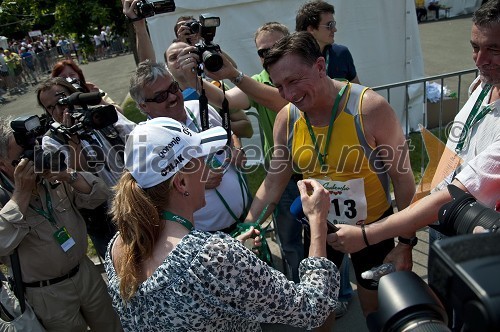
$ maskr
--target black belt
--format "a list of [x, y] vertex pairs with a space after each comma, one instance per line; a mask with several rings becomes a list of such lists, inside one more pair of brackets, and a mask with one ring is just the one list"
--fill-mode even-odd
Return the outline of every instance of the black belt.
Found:
[[26, 283], [22, 282], [25, 287], [43, 287], [53, 285], [70, 278], [76, 275], [76, 274], [79, 270], [79, 265], [78, 265], [72, 269], [66, 274], [62, 276], [54, 278], [47, 280]]

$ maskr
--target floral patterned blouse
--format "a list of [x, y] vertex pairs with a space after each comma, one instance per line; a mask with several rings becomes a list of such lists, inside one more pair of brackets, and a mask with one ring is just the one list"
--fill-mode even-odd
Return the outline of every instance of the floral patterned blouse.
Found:
[[303, 260], [299, 267], [301, 282], [298, 284], [288, 281], [284, 275], [258, 259], [252, 251], [246, 248], [238, 241], [223, 233], [218, 232], [214, 234], [193, 230], [181, 240], [152, 275], [140, 285], [135, 296], [127, 302], [122, 301], [119, 291], [119, 281], [110, 256], [111, 240], [106, 257], [105, 266], [109, 281], [108, 290], [112, 298], [114, 308], [118, 313], [125, 331], [261, 331], [260, 323], [279, 323], [308, 328], [319, 326], [333, 310], [338, 295], [339, 283], [339, 275], [336, 266], [326, 258], [312, 257]]

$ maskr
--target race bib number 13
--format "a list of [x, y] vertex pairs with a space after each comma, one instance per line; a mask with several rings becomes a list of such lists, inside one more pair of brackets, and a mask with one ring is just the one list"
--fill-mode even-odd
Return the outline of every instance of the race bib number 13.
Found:
[[364, 180], [361, 178], [342, 182], [342, 181], [321, 180], [315, 179], [324, 186], [323, 187], [329, 191], [331, 204], [328, 216], [328, 220], [336, 224], [343, 224], [356, 225], [356, 222], [367, 219], [367, 204], [364, 189]]

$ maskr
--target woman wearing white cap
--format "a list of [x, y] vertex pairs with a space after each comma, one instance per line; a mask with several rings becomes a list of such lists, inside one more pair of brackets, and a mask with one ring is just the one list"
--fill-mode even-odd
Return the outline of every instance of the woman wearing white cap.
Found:
[[[311, 225], [312, 241], [308, 258], [301, 262], [301, 282], [297, 285], [263, 262], [240, 242], [259, 234], [253, 229], [236, 240], [221, 232], [211, 233], [193, 230], [193, 213], [205, 204], [203, 176], [206, 170], [204, 157], [223, 147], [228, 139], [223, 127], [216, 127], [196, 134], [182, 124], [169, 118], [155, 118], [136, 126], [127, 140], [125, 150], [125, 171], [117, 186], [112, 212], [120, 233], [111, 241], [106, 258], [106, 270], [109, 280], [109, 290], [125, 331], [260, 331], [260, 323], [279, 323], [310, 328], [321, 325], [334, 308], [338, 292], [339, 278], [336, 266], [326, 259], [326, 219], [329, 203], [328, 192], [314, 180], [299, 183], [304, 208]], [[254, 245], [260, 245], [258, 235], [254, 240]]]

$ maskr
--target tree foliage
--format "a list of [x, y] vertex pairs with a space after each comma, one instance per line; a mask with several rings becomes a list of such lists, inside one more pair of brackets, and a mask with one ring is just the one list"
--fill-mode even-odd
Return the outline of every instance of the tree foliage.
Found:
[[120, 0], [39, 0], [35, 1], [31, 0], [0, 0], [0, 24], [1, 34], [5, 35], [10, 38], [22, 39], [27, 36], [29, 31], [34, 30], [42, 30], [42, 33], [50, 32], [58, 35], [70, 36], [85, 47], [90, 47], [93, 35], [99, 32], [102, 26], [112, 26], [115, 31], [121, 34], [124, 31], [125, 27]]

